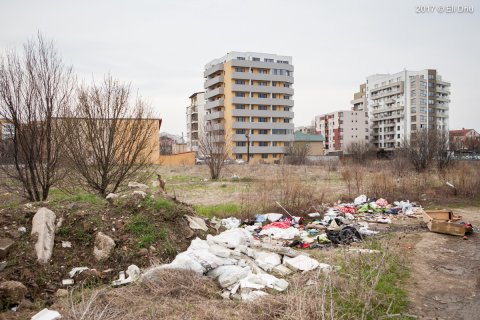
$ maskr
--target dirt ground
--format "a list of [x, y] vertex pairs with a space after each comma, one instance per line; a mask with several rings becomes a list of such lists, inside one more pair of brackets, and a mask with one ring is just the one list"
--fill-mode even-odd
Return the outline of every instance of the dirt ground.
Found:
[[[461, 237], [433, 233], [428, 231], [408, 235], [406, 239], [414, 243], [409, 259], [411, 263], [411, 277], [407, 289], [411, 305], [410, 312], [420, 319], [480, 319], [480, 235], [476, 232], [465, 240]], [[454, 209], [455, 214], [462, 215], [465, 220], [470, 222], [475, 226], [480, 225], [480, 208]]]

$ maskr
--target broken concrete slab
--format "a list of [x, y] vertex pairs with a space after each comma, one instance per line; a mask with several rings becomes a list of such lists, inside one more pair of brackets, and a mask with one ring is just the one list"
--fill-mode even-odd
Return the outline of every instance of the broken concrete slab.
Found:
[[14, 243], [14, 241], [8, 238], [0, 238], [0, 259], [2, 259], [6, 257], [10, 249]]
[[52, 256], [54, 243], [55, 233], [55, 221], [56, 217], [55, 213], [47, 208], [43, 207], [37, 211], [32, 220], [32, 229], [31, 234], [37, 237], [37, 240], [35, 244], [35, 248], [37, 256], [37, 260], [39, 263], [46, 264]]
[[107, 260], [115, 246], [115, 241], [110, 237], [101, 232], [98, 232], [95, 238], [94, 249], [94, 256], [97, 261]]
[[185, 216], [189, 223], [189, 226], [191, 229], [198, 230], [208, 231], [208, 228], [203, 218], [186, 215]]
[[54, 320], [61, 319], [61, 316], [59, 312], [45, 308], [33, 316], [32, 316], [31, 320]]

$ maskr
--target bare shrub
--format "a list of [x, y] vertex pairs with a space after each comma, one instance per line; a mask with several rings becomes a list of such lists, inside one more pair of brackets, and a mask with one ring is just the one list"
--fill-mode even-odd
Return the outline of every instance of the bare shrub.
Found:
[[310, 155], [311, 151], [311, 145], [308, 143], [293, 143], [293, 144], [286, 148], [286, 150], [285, 163], [295, 165], [302, 165], [306, 164], [308, 159], [306, 158]]
[[434, 162], [441, 171], [453, 163], [453, 157], [448, 148], [448, 133], [442, 130], [422, 129], [411, 134], [410, 142], [404, 141], [404, 148], [407, 155], [415, 169], [419, 172], [429, 169]]
[[410, 168], [410, 163], [405, 150], [401, 149], [396, 151], [393, 157], [390, 161], [390, 163], [392, 170], [396, 177], [401, 177], [405, 176], [408, 172]]
[[90, 86], [83, 86], [78, 89], [78, 102], [68, 116], [59, 120], [65, 129], [65, 133], [68, 141], [66, 151], [70, 162], [83, 180], [85, 187], [103, 196], [116, 191], [123, 182], [136, 176], [143, 167], [149, 162], [153, 151], [158, 152], [155, 148], [158, 143], [159, 127], [156, 123], [160, 120], [151, 119], [151, 113], [145, 102], [138, 96], [132, 103], [130, 93], [130, 86], [107, 76], [100, 85], [94, 83]]
[[461, 196], [472, 198], [476, 198], [480, 197], [480, 163], [472, 162], [460, 162], [456, 167], [449, 168], [445, 171], [444, 176], [445, 182], [449, 182], [455, 186], [457, 194]]
[[6, 162], [13, 165], [2, 166], [6, 175], [19, 184], [24, 196], [31, 201], [41, 201], [47, 199], [50, 188], [63, 177], [59, 169], [62, 158], [62, 149], [64, 145], [64, 136], [60, 131], [55, 119], [62, 115], [71, 102], [75, 83], [75, 78], [71, 67], [64, 65], [53, 43], [46, 40], [39, 33], [37, 39], [29, 41], [25, 44], [22, 56], [14, 52], [8, 52], [2, 58], [0, 66], [0, 118], [5, 118], [7, 123], [12, 125], [11, 139], [12, 145], [4, 155], [8, 158]]
[[347, 146], [346, 151], [347, 154], [350, 155], [351, 159], [356, 163], [362, 164], [366, 163], [366, 161], [372, 149], [368, 142], [353, 142]]

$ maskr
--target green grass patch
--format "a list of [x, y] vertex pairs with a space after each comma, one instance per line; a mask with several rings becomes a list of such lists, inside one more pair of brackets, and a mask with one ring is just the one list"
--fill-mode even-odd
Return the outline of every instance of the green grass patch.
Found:
[[55, 203], [66, 202], [77, 202], [86, 203], [94, 205], [101, 205], [105, 203], [105, 200], [97, 195], [83, 191], [78, 191], [74, 193], [68, 193], [60, 189], [52, 188], [49, 193], [49, 200]]
[[150, 197], [146, 197], [143, 201], [142, 203], [144, 207], [150, 208], [157, 211], [164, 209], [166, 210], [170, 210], [174, 209], [175, 205], [175, 204], [172, 200], [164, 198], [159, 198], [155, 199]]
[[126, 230], [132, 233], [137, 239], [137, 247], [142, 248], [148, 247], [154, 243], [160, 238], [160, 234], [155, 225], [148, 220], [145, 216], [138, 214], [131, 217], [129, 221], [126, 225]]
[[239, 215], [241, 211], [241, 207], [240, 204], [234, 203], [224, 203], [226, 204], [208, 205], [198, 205], [194, 206], [197, 213], [208, 218], [219, 217], [227, 217]]

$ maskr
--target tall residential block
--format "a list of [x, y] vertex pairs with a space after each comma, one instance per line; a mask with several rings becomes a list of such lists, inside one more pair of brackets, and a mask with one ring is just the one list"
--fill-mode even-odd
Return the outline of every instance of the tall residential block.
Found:
[[316, 131], [325, 137], [325, 154], [342, 152], [344, 153], [348, 153], [348, 147], [353, 143], [360, 143], [369, 144], [368, 116], [366, 111], [361, 111], [343, 110], [321, 115], [315, 117], [315, 123]]
[[[450, 83], [443, 80], [435, 69], [426, 69], [419, 71], [404, 71], [393, 74], [378, 74], [367, 77], [366, 86], [366, 106], [362, 108], [368, 111], [370, 131], [370, 143], [377, 148], [392, 149], [402, 146], [403, 141], [409, 141], [412, 133], [424, 129], [435, 129], [448, 131], [449, 121]], [[354, 97], [352, 109], [356, 110], [354, 102], [359, 101]]]
[[205, 121], [204, 123], [205, 105], [205, 97], [204, 92], [198, 92], [193, 94], [189, 97], [190, 101], [189, 105], [186, 109], [187, 133], [187, 148], [191, 151], [198, 152], [199, 142], [204, 133]]
[[293, 141], [294, 124], [293, 99], [294, 90], [292, 86], [294, 81], [292, 57], [250, 52], [231, 52], [221, 58], [213, 60], [205, 66], [205, 104], [207, 128], [209, 134], [222, 135], [228, 143], [231, 158], [247, 160], [247, 141], [250, 141], [249, 155], [253, 161], [262, 161], [272, 162], [283, 157], [285, 150]]

